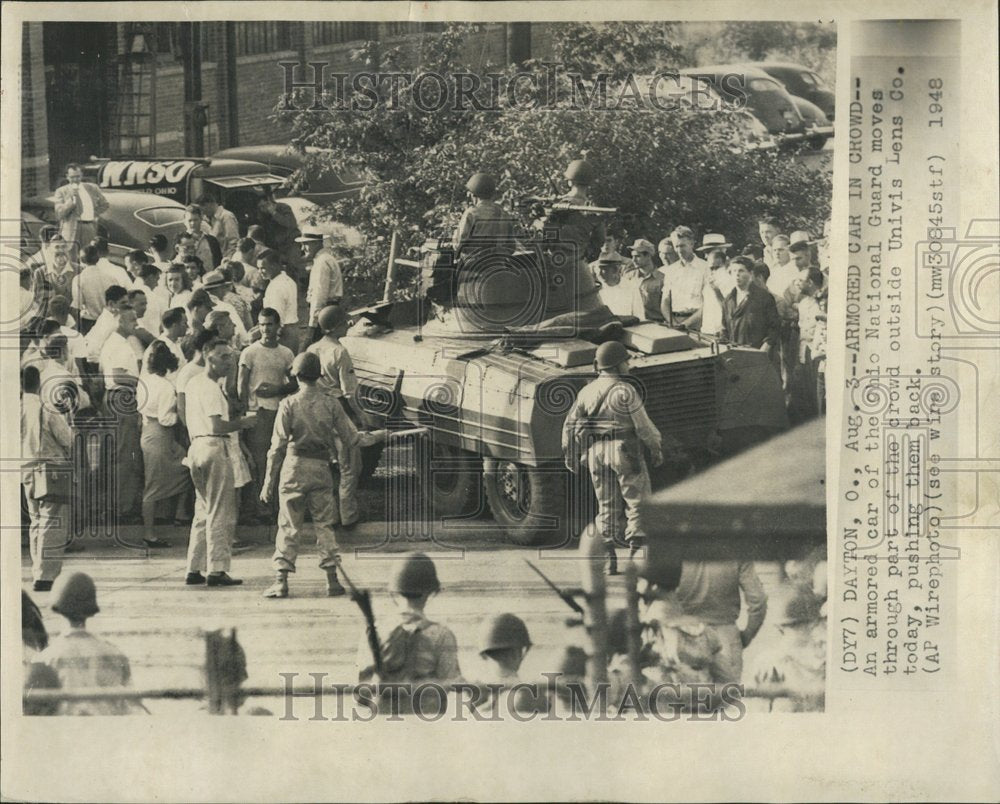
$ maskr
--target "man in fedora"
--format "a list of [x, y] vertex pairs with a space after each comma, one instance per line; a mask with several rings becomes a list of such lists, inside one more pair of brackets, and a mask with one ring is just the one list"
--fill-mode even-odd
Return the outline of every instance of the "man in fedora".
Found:
[[296, 240], [301, 246], [303, 258], [309, 267], [309, 279], [307, 291], [307, 300], [309, 307], [308, 324], [303, 345], [308, 346], [323, 336], [318, 323], [319, 312], [331, 305], [339, 305], [343, 295], [343, 282], [342, 271], [329, 242], [330, 238], [317, 228], [305, 228]]
[[728, 269], [729, 265], [728, 251], [732, 246], [722, 234], [708, 233], [703, 238], [703, 243], [697, 250], [707, 260], [709, 269], [703, 291], [702, 315], [700, 327], [700, 331], [705, 334], [717, 336], [721, 333], [723, 325], [722, 307], [726, 297], [733, 289], [734, 283]]
[[665, 276], [662, 317], [669, 326], [698, 329], [701, 321], [704, 288], [709, 272], [707, 263], [694, 252], [694, 233], [689, 227], [681, 225], [675, 228], [670, 235], [679, 259], [672, 264]]

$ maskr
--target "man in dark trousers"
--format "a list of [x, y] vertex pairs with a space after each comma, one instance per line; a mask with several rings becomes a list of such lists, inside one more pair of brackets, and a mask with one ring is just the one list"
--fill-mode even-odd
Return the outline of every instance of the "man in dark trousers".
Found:
[[726, 296], [723, 307], [723, 336], [734, 344], [754, 348], [769, 353], [778, 345], [780, 322], [774, 297], [767, 291], [752, 283], [752, 261], [747, 257], [739, 256], [732, 260], [730, 269], [737, 286]]

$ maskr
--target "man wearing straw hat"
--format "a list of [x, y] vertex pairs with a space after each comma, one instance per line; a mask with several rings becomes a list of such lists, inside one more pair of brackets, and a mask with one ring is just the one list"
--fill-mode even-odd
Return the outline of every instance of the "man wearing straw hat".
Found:
[[307, 293], [307, 301], [309, 306], [308, 323], [303, 346], [307, 346], [318, 340], [322, 335], [318, 320], [320, 311], [331, 305], [339, 305], [343, 295], [343, 282], [342, 271], [331, 247], [331, 237], [317, 227], [306, 227], [295, 241], [301, 245], [303, 258], [310, 266]]

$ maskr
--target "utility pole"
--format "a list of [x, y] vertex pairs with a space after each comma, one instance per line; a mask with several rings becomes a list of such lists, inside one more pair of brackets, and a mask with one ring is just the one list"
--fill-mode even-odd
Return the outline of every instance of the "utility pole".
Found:
[[522, 64], [531, 58], [531, 22], [513, 22], [505, 24], [507, 63], [513, 65]]
[[186, 22], [181, 24], [181, 39], [184, 86], [184, 110], [185, 152], [191, 156], [205, 156], [205, 128], [207, 124], [207, 104], [202, 101], [202, 79], [201, 22]]

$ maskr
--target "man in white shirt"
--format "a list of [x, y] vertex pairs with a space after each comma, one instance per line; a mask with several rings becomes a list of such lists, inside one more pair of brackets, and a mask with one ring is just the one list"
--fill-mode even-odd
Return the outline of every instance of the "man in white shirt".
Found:
[[81, 256], [82, 270], [73, 281], [71, 287], [71, 307], [76, 310], [81, 332], [85, 336], [94, 325], [104, 309], [105, 301], [105, 292], [115, 283], [97, 266], [100, 259], [96, 246], [88, 245], [82, 249]]
[[127, 289], [131, 288], [133, 282], [133, 278], [126, 269], [110, 260], [110, 249], [107, 239], [103, 237], [96, 237], [93, 242], [99, 256], [98, 266], [107, 278], [114, 284], [118, 284]]
[[281, 323], [277, 311], [266, 307], [259, 312], [258, 323], [261, 338], [247, 347], [240, 355], [237, 385], [240, 399], [246, 409], [257, 413], [257, 424], [246, 434], [246, 442], [255, 463], [254, 483], [248, 485], [244, 498], [244, 506], [254, 508], [260, 517], [274, 517], [275, 505], [264, 506], [259, 500], [277, 409], [282, 398], [296, 388], [291, 382], [289, 371], [295, 356], [288, 348], [280, 344], [278, 339]]
[[55, 296], [49, 301], [48, 317], [60, 324], [60, 333], [66, 337], [68, 357], [74, 367], [79, 365], [76, 361], [86, 359], [86, 339], [68, 323], [70, 319], [69, 312], [70, 308], [68, 300], [62, 296]]
[[263, 301], [263, 306], [272, 308], [278, 312], [282, 325], [282, 330], [279, 341], [294, 353], [298, 352], [299, 343], [298, 310], [298, 289], [294, 280], [283, 271], [278, 253], [274, 251], [268, 251], [260, 257], [261, 268], [268, 281]]
[[147, 253], [152, 263], [165, 273], [171, 263], [171, 259], [173, 251], [165, 235], [161, 234], [156, 234], [150, 239], [149, 249]]
[[309, 265], [309, 282], [307, 292], [307, 300], [309, 304], [309, 313], [308, 328], [304, 340], [307, 345], [317, 340], [321, 335], [318, 323], [319, 312], [329, 305], [338, 304], [343, 296], [343, 280], [340, 266], [322, 232], [307, 229], [296, 241], [301, 244], [304, 258]]
[[[204, 346], [205, 371], [194, 374], [187, 383], [185, 390], [185, 419], [191, 442], [187, 457], [196, 493], [195, 513], [190, 533], [185, 584], [193, 585], [205, 584], [210, 587], [225, 587], [239, 585], [243, 581], [229, 576], [233, 540], [237, 516], [233, 467], [228, 454], [230, 433], [251, 428], [256, 418], [252, 415], [230, 421], [228, 402], [218, 382], [232, 373], [234, 354], [229, 345], [220, 340], [212, 340]], [[203, 573], [206, 569], [208, 573], [207, 580]]]
[[763, 245], [763, 259], [773, 271], [772, 265], [775, 259], [775, 254], [772, 245], [773, 238], [781, 232], [777, 220], [774, 216], [766, 215], [758, 219], [758, 230], [761, 241]]
[[223, 260], [231, 258], [235, 252], [239, 241], [239, 226], [235, 214], [219, 204], [216, 198], [208, 194], [202, 194], [196, 202], [203, 212], [205, 217], [204, 221], [207, 225], [210, 233], [217, 241], [221, 250]]
[[620, 317], [631, 317], [633, 313], [633, 301], [637, 291], [634, 282], [622, 276], [622, 261], [609, 256], [600, 258], [597, 262], [600, 282], [602, 283], [599, 294], [602, 303], [606, 305], [613, 314]]
[[105, 291], [105, 305], [97, 320], [86, 336], [87, 350], [88, 359], [92, 362], [98, 362], [102, 348], [106, 340], [119, 326], [119, 313], [121, 309], [128, 306], [128, 292], [124, 287], [117, 285], [112, 285]]
[[[187, 316], [181, 308], [173, 308], [164, 312], [161, 316], [159, 340], [163, 341], [178, 360], [178, 372], [187, 362], [180, 341], [187, 332]], [[143, 357], [143, 368], [145, 366], [152, 343], [146, 350]], [[168, 380], [175, 381], [177, 371], [166, 374]]]
[[135, 331], [137, 324], [135, 311], [125, 306], [117, 313], [117, 328], [107, 336], [100, 350], [100, 368], [107, 391], [104, 402], [105, 414], [118, 423], [114, 434], [116, 490], [115, 510], [121, 520], [138, 520], [142, 482], [142, 456], [140, 444], [140, 415], [137, 410], [135, 394], [139, 373], [139, 358], [127, 340]]
[[703, 290], [703, 307], [700, 331], [705, 334], [719, 337], [723, 328], [723, 305], [725, 299], [735, 286], [735, 281], [728, 270], [729, 262], [725, 249], [717, 248], [708, 253], [709, 271]]
[[79, 165], [72, 163], [67, 166], [66, 173], [67, 183], [55, 190], [54, 211], [60, 222], [60, 233], [64, 240], [76, 250], [82, 249], [97, 235], [97, 221], [109, 208], [109, 204], [98, 186], [91, 182], [83, 182], [83, 172]]
[[703, 302], [704, 286], [709, 273], [707, 263], [694, 253], [694, 233], [688, 226], [679, 226], [670, 234], [679, 259], [666, 270], [663, 299], [663, 317], [669, 326], [700, 327]]
[[789, 249], [790, 241], [787, 235], [779, 234], [774, 237], [771, 243], [771, 249], [773, 256], [772, 262], [767, 262], [770, 273], [767, 284], [767, 289], [774, 294], [783, 295], [791, 282], [798, 278], [799, 270], [792, 259]]

